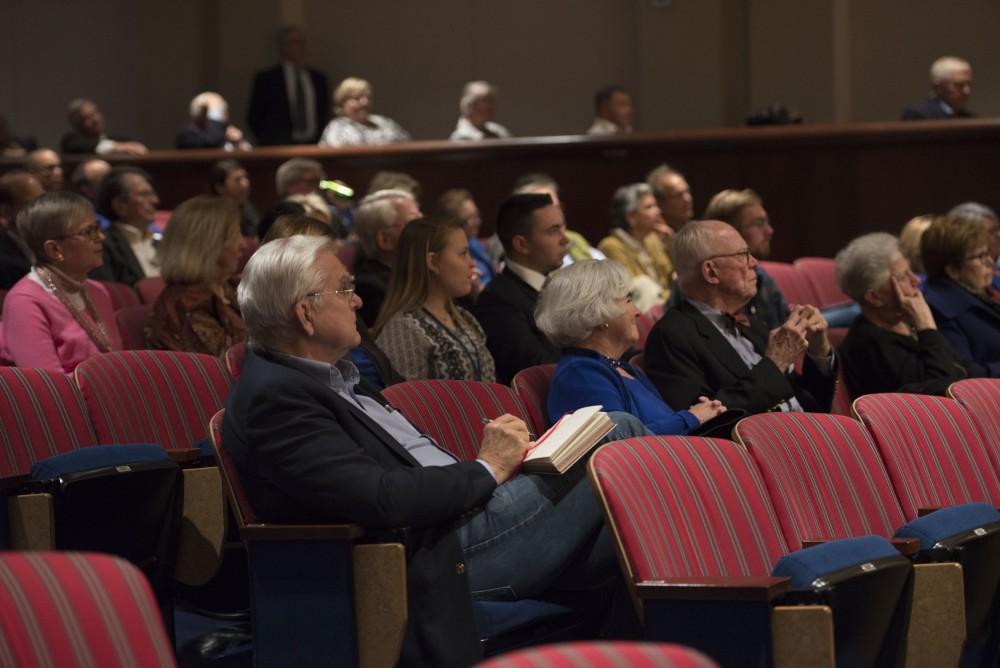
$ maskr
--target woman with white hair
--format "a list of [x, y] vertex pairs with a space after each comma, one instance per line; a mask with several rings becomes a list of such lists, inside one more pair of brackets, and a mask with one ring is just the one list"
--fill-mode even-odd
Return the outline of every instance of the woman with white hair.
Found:
[[329, 122], [323, 132], [317, 145], [335, 147], [349, 146], [382, 145], [410, 140], [410, 136], [401, 126], [391, 119], [371, 113], [372, 97], [372, 86], [364, 79], [349, 77], [341, 82], [334, 91], [333, 98], [336, 117]]
[[485, 139], [508, 138], [512, 135], [507, 129], [494, 121], [497, 106], [498, 90], [493, 84], [485, 81], [472, 81], [465, 84], [460, 101], [460, 115], [455, 129], [449, 138], [453, 140], [478, 141]]
[[901, 254], [898, 238], [879, 231], [856, 238], [836, 255], [837, 276], [840, 289], [860, 305], [861, 313], [852, 324], [844, 341], [838, 349], [848, 390], [852, 397], [881, 392], [901, 392], [944, 395], [949, 384], [966, 376], [965, 369], [957, 362], [947, 341], [938, 330], [930, 309], [918, 287], [919, 280], [910, 269], [909, 261]]
[[623, 411], [638, 417], [651, 432], [660, 435], [686, 434], [726, 410], [721, 402], [703, 396], [686, 410], [675, 411], [665, 403], [647, 376], [630, 363], [621, 361], [622, 356], [635, 345], [639, 337], [636, 321], [639, 312], [631, 300], [628, 273], [621, 265], [611, 261], [583, 260], [550, 274], [541, 291], [535, 313], [536, 325], [554, 344], [562, 348], [562, 355], [551, 383], [547, 401], [548, 421], [554, 422], [567, 413], [588, 405], [601, 405], [605, 411]]

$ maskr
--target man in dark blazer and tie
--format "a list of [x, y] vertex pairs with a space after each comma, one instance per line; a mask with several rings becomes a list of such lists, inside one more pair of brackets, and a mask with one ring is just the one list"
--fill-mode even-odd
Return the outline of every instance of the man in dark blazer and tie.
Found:
[[[814, 305], [794, 306], [787, 321], [769, 332], [757, 317], [742, 310], [757, 292], [756, 261], [739, 232], [722, 221], [695, 221], [688, 224], [672, 238], [671, 254], [685, 298], [676, 308], [669, 309], [648, 336], [644, 358], [647, 372], [666, 402], [676, 409], [693, 404], [701, 395], [722, 401], [727, 407], [743, 409], [751, 414], [774, 410], [830, 411], [836, 379], [833, 351], [827, 336], [827, 324]], [[790, 370], [802, 354], [806, 354], [802, 375]]]
[[535, 325], [534, 311], [542, 285], [547, 275], [561, 266], [569, 243], [563, 212], [548, 194], [526, 193], [510, 196], [500, 207], [497, 222], [497, 234], [504, 248], [507, 261], [505, 269], [488, 284], [478, 299], [474, 311], [487, 336], [487, 346], [495, 361], [498, 382], [508, 384], [517, 372], [527, 367], [559, 361], [560, 352]]
[[901, 120], [916, 120], [962, 118], [970, 118], [976, 115], [966, 107], [972, 91], [972, 70], [970, 64], [963, 59], [951, 56], [946, 56], [936, 60], [932, 65], [930, 71], [931, 93], [929, 97], [908, 106], [904, 109], [901, 116]]
[[248, 113], [248, 125], [261, 145], [316, 144], [329, 118], [329, 91], [327, 78], [322, 72], [304, 65], [307, 52], [305, 34], [296, 26], [286, 26], [280, 29], [277, 38], [280, 61], [276, 66], [258, 72], [254, 77]]

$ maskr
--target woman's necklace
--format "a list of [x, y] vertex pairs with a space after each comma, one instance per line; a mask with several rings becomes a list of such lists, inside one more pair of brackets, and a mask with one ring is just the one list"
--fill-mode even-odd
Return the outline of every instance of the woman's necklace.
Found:
[[[56, 268], [38, 265], [35, 270], [45, 285], [52, 293], [69, 311], [80, 326], [101, 352], [110, 352], [112, 348], [106, 327], [89, 298], [84, 282], [77, 281]], [[70, 297], [74, 294], [79, 295], [83, 303], [82, 309]]]

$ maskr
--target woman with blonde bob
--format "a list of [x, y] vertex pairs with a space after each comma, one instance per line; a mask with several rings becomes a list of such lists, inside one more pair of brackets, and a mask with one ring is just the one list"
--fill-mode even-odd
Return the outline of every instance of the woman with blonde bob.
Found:
[[242, 248], [239, 208], [232, 200], [208, 196], [199, 196], [183, 202], [171, 216], [160, 247], [161, 270], [166, 286], [153, 307], [146, 329], [147, 344], [152, 348], [220, 355], [229, 347], [246, 339], [246, 329], [238, 310], [236, 295], [237, 274]]
[[330, 121], [324, 130], [318, 144], [322, 146], [348, 146], [381, 145], [409, 140], [410, 136], [399, 124], [387, 117], [377, 115], [370, 112], [372, 101], [372, 88], [368, 81], [353, 76], [343, 80], [334, 91], [333, 100], [336, 117]]
[[376, 342], [386, 353], [393, 365], [407, 380], [426, 379], [445, 379], [495, 381], [494, 361], [485, 344], [485, 333], [472, 315], [455, 304], [453, 300], [470, 294], [477, 271], [469, 251], [468, 240], [462, 227], [442, 221], [419, 219], [407, 224], [400, 236], [385, 299], [375, 327]]

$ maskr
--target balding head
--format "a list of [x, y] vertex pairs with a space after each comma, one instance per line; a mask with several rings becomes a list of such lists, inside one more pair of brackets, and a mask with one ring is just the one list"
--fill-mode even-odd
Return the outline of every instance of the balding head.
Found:
[[93, 203], [96, 203], [97, 194], [100, 188], [100, 184], [111, 170], [111, 166], [107, 161], [95, 158], [86, 160], [78, 165], [72, 173], [70, 186], [73, 191], [84, 196]]
[[685, 296], [703, 302], [730, 313], [737, 311], [756, 294], [756, 276], [754, 269], [758, 262], [749, 252], [746, 242], [737, 230], [728, 224], [717, 220], [691, 221], [673, 236], [671, 243], [671, 257], [678, 274], [678, 281]]
[[45, 191], [38, 179], [28, 171], [22, 170], [13, 170], [0, 176], [0, 218], [8, 228], [12, 228], [17, 215], [25, 206], [42, 195]]
[[53, 192], [62, 190], [64, 182], [64, 177], [61, 158], [53, 149], [41, 148], [31, 152], [26, 156], [25, 163], [27, 170], [37, 178], [46, 192]]

